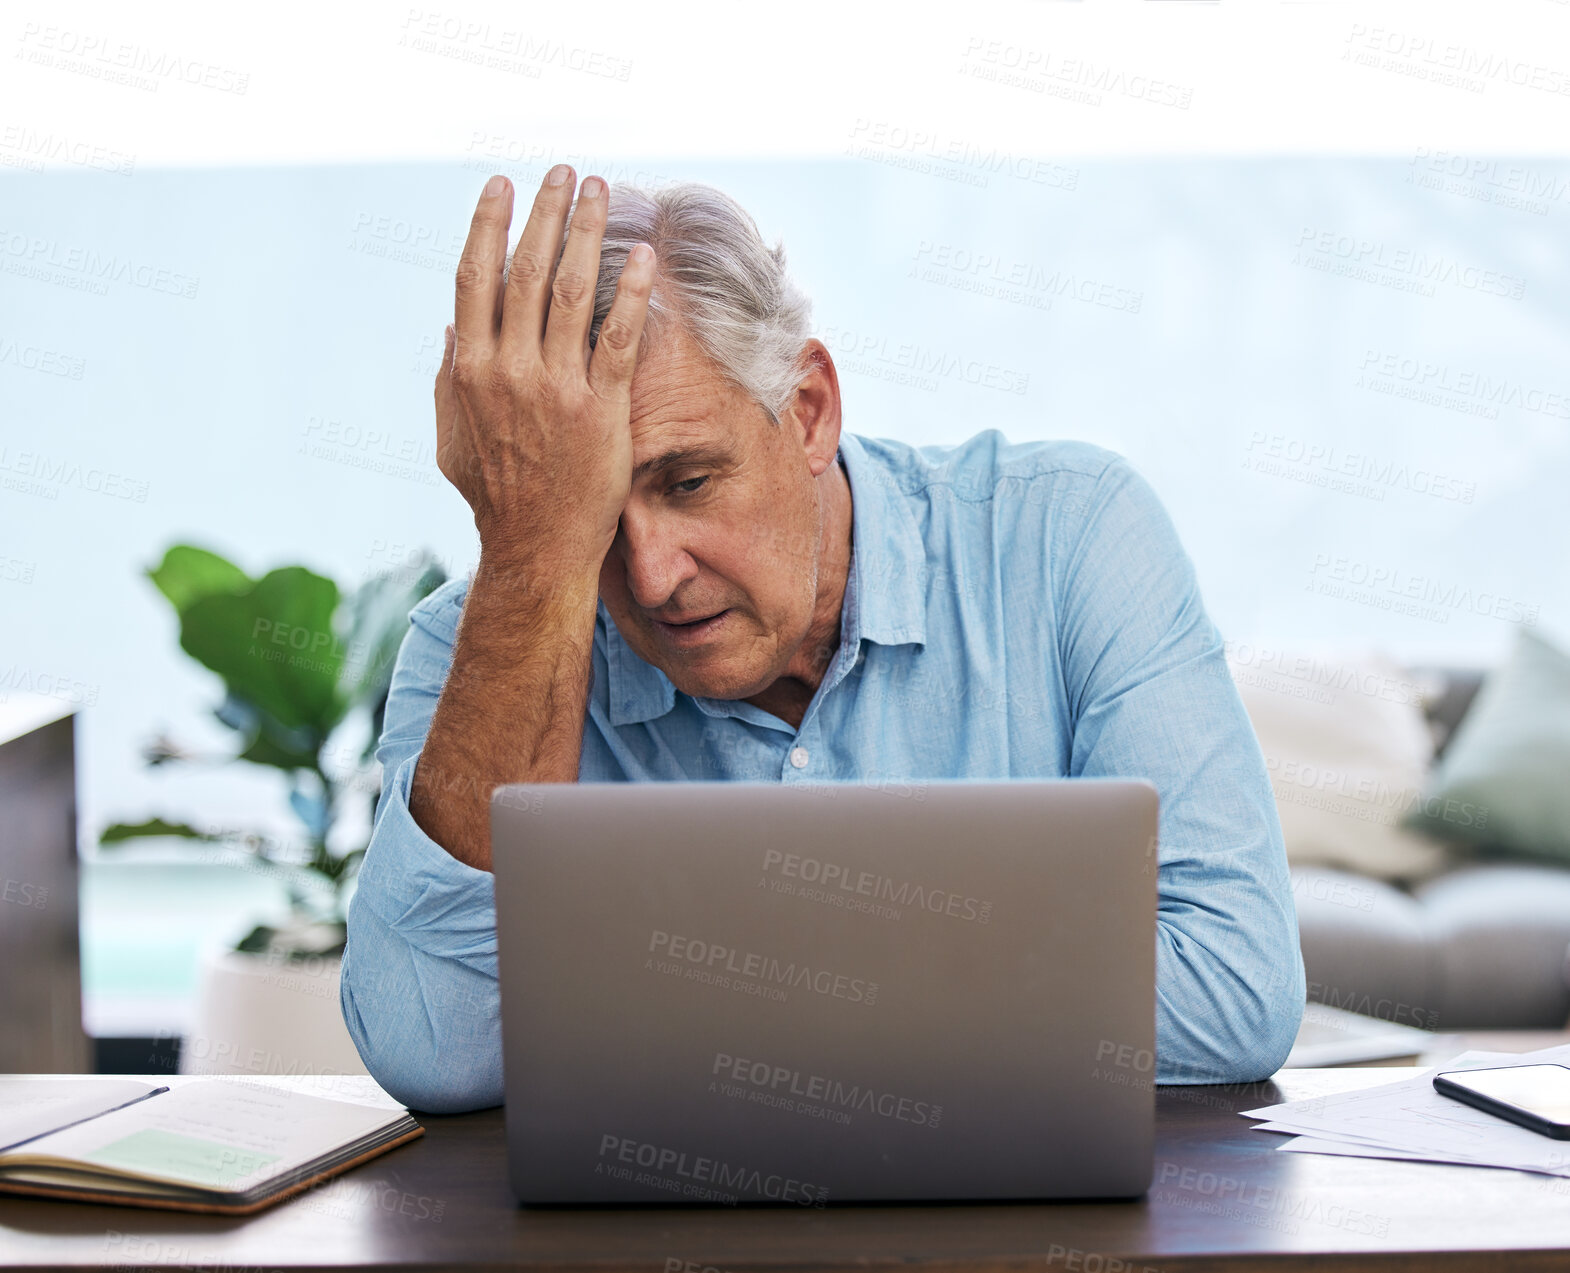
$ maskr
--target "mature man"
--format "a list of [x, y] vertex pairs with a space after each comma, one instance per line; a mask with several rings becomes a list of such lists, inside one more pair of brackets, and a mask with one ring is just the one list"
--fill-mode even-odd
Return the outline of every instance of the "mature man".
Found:
[[487, 800], [505, 782], [883, 779], [1138, 776], [1161, 794], [1157, 987], [1158, 1082], [1259, 1080], [1281, 1065], [1301, 1020], [1305, 982], [1281, 836], [1261, 756], [1175, 531], [1149, 487], [1118, 456], [1079, 442], [1010, 445], [992, 431], [954, 447], [916, 447], [841, 433], [841, 397], [830, 352], [810, 334], [809, 305], [743, 209], [718, 191], [691, 183], [646, 193], [587, 178], [573, 203], [574, 173], [561, 165], [544, 179], [508, 268], [513, 187], [495, 176], [480, 200], [457, 274], [456, 314], [435, 388], [439, 466], [472, 506], [481, 544], [477, 568], [418, 605], [398, 659], [379, 749], [385, 783], [352, 910], [342, 989], [345, 1018], [369, 1070], [388, 1090], [416, 1108], [452, 1112], [503, 1100]]

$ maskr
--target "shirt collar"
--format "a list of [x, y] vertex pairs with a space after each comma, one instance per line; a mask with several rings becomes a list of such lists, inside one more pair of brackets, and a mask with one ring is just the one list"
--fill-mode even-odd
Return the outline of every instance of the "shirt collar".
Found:
[[924, 644], [926, 636], [926, 550], [906, 495], [897, 485], [892, 473], [869, 454], [861, 439], [849, 433], [842, 434], [839, 454], [844, 462], [853, 498], [853, 557], [846, 599], [855, 598], [853, 636], [887, 645]]
[[[891, 474], [870, 454], [857, 436], [842, 432], [838, 456], [844, 465], [852, 495], [852, 561], [841, 612], [841, 645], [857, 649], [862, 638], [884, 645], [924, 644], [926, 635], [925, 548], [908, 502]], [[666, 674], [638, 656], [624, 640], [602, 602], [598, 609], [606, 631], [609, 719], [613, 726], [647, 721], [664, 715], [674, 708], [676, 691]]]

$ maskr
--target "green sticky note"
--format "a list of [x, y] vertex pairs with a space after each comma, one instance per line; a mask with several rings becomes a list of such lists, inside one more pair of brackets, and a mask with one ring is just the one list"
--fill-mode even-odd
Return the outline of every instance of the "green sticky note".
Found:
[[277, 1160], [276, 1156], [263, 1155], [228, 1144], [155, 1129], [144, 1129], [103, 1146], [85, 1156], [88, 1160], [131, 1172], [174, 1179], [183, 1183], [218, 1188], [229, 1186]]

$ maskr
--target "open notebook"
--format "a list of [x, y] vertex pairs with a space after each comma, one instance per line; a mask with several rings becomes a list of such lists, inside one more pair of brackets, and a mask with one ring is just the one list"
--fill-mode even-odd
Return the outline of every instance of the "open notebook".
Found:
[[[381, 1092], [349, 1100], [305, 1093], [262, 1080], [214, 1078], [171, 1080], [177, 1087], [160, 1087], [142, 1080], [40, 1076], [0, 1077], [0, 1192], [183, 1210], [241, 1214], [253, 1212], [423, 1134], [423, 1128]], [[327, 1091], [354, 1090], [352, 1078], [316, 1083]]]

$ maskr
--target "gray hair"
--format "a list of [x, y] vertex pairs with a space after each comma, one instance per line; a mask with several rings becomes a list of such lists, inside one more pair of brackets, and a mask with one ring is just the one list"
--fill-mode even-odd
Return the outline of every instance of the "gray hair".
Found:
[[789, 406], [803, 373], [800, 358], [810, 334], [811, 300], [787, 275], [784, 245], [766, 246], [750, 214], [718, 188], [686, 181], [651, 190], [625, 185], [611, 188], [590, 332], [591, 344], [596, 342], [630, 250], [639, 243], [649, 243], [656, 255], [656, 276], [640, 351], [674, 320], [726, 377], [759, 403], [776, 423]]

